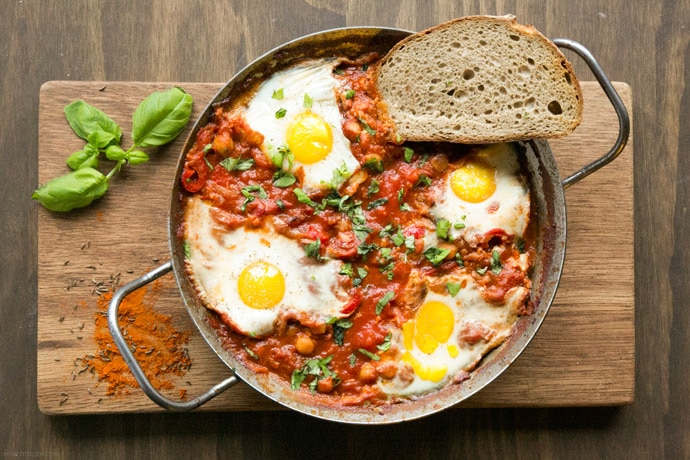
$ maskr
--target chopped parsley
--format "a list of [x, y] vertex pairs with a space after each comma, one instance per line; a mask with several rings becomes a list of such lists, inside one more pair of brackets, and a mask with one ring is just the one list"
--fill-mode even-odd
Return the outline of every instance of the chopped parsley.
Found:
[[284, 90], [283, 88], [279, 88], [281, 89], [273, 90], [272, 97], [273, 99], [278, 100], [283, 100], [284, 96]]
[[254, 164], [254, 159], [250, 158], [244, 159], [240, 156], [241, 157], [234, 158], [230, 157], [225, 159], [220, 162], [220, 165], [224, 167], [228, 172], [237, 171], [245, 171], [250, 169]]
[[368, 170], [374, 173], [379, 174], [383, 172], [384, 168], [383, 161], [379, 158], [375, 157], [371, 157], [364, 162], [363, 166]]
[[348, 263], [343, 263], [343, 264], [340, 269], [339, 274], [344, 275], [350, 277], [352, 277], [354, 274], [353, 268], [351, 263], [347, 262]]
[[457, 283], [450, 283], [450, 282], [446, 284], [446, 288], [449, 294], [453, 297], [458, 293], [461, 287], [461, 284]]
[[258, 193], [259, 198], [266, 199], [268, 196], [266, 192], [261, 185], [256, 184], [252, 185], [246, 186], [241, 189], [241, 192], [245, 199], [240, 208], [243, 213], [246, 209], [247, 204], [254, 201], [257, 197], [252, 193]]
[[357, 350], [365, 356], [371, 359], [371, 360], [378, 361], [380, 360], [380, 356], [377, 355], [368, 351], [368, 350], [361, 348]]
[[368, 275], [368, 271], [364, 268], [357, 267], [359, 268], [356, 269], [357, 273], [357, 277], [353, 278], [353, 285], [355, 286], [359, 286], [367, 275]]
[[500, 261], [500, 254], [498, 250], [494, 249], [492, 252], [491, 267], [491, 271], [496, 275], [500, 274], [502, 269], [502, 265]]
[[344, 345], [344, 335], [345, 331], [353, 326], [353, 324], [351, 320], [347, 318], [339, 318], [341, 319], [335, 318], [328, 319], [327, 324], [333, 325], [333, 339], [336, 344], [340, 346]]
[[345, 95], [346, 99], [350, 100], [354, 98], [355, 94], [355, 91], [351, 89], [345, 92]]
[[362, 118], [360, 117], [358, 118], [364, 129], [370, 136], [374, 136], [376, 135], [376, 131], [367, 124], [366, 121]]
[[304, 94], [303, 103], [303, 107], [308, 109], [312, 108], [313, 103], [313, 99], [306, 93]]
[[451, 227], [451, 222], [445, 219], [439, 219], [436, 223], [436, 233], [438, 237], [447, 240], [451, 240], [448, 232]]
[[314, 377], [308, 385], [313, 394], [320, 380], [328, 378], [333, 378], [336, 385], [340, 381], [336, 373], [329, 369], [329, 364], [332, 359], [332, 355], [324, 358], [316, 358], [308, 360], [301, 368], [293, 371], [291, 379], [291, 388], [298, 391], [302, 384], [309, 375]]
[[379, 192], [380, 190], [380, 184], [376, 179], [372, 180], [368, 188], [367, 192], [367, 196], [371, 196]]
[[244, 348], [248, 355], [252, 358], [256, 360], [260, 359], [259, 358], [259, 356], [248, 347], [249, 346], [244, 345]]
[[378, 345], [377, 346], [378, 349], [385, 352], [389, 350], [391, 346], [391, 343], [392, 333], [388, 333], [384, 338], [384, 342]]
[[305, 244], [303, 247], [307, 256], [316, 260], [320, 261], [327, 260], [321, 256], [320, 252], [321, 246], [321, 239], [316, 239], [315, 241]]
[[419, 187], [430, 186], [432, 183], [432, 179], [427, 176], [423, 174], [419, 176], [419, 177], [415, 184], [415, 187]]
[[269, 156], [272, 162], [276, 168], [283, 169], [291, 169], [293, 165], [294, 161], [294, 155], [291, 151], [287, 145], [283, 145], [278, 147], [269, 146], [268, 150]]
[[300, 203], [306, 204], [312, 207], [318, 207], [317, 203], [312, 200], [309, 197], [303, 190], [299, 188], [294, 188], [293, 191], [297, 198]]
[[414, 150], [413, 149], [408, 147], [404, 147], [403, 149], [404, 155], [404, 160], [406, 163], [410, 163], [414, 154]]
[[425, 257], [432, 263], [432, 265], [436, 266], [443, 262], [446, 257], [450, 254], [450, 249], [441, 249], [437, 247], [431, 247], [424, 252]]
[[388, 202], [388, 198], [382, 198], [374, 200], [367, 205], [367, 209], [370, 210], [384, 205]]
[[287, 109], [283, 108], [279, 108], [275, 113], [275, 118], [278, 119], [284, 118], [287, 112]]
[[296, 178], [293, 174], [282, 169], [278, 169], [274, 174], [273, 179], [273, 185], [280, 188], [284, 188], [288, 187], [296, 182]]
[[485, 267], [481, 268], [477, 268], [476, 271], [478, 274], [483, 275], [487, 272], [488, 268], [489, 267]]
[[344, 161], [339, 167], [334, 170], [333, 169], [332, 180], [330, 184], [333, 189], [337, 189], [341, 185], [352, 175], [348, 168], [346, 163]]
[[396, 294], [392, 291], [388, 291], [377, 301], [376, 306], [376, 315], [380, 314], [390, 301], [394, 299], [395, 295]]

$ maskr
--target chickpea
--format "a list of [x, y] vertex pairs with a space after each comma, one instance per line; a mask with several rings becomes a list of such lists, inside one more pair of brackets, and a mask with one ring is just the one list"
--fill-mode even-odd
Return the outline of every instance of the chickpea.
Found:
[[315, 347], [314, 341], [307, 335], [303, 333], [298, 333], [295, 340], [295, 347], [297, 352], [303, 355], [308, 355], [312, 353]]
[[319, 393], [329, 393], [333, 391], [334, 386], [334, 382], [332, 377], [328, 377], [324, 379], [320, 379], [317, 383], [317, 387], [316, 388]]
[[359, 380], [365, 383], [375, 382], [378, 376], [378, 373], [375, 367], [372, 363], [366, 362], [361, 367], [359, 373]]
[[212, 148], [217, 152], [224, 156], [228, 156], [234, 147], [234, 143], [229, 133], [222, 132], [213, 140]]

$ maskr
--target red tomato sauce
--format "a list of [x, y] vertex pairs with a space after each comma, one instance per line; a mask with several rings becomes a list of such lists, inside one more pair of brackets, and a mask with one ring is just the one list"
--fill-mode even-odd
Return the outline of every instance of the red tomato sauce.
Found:
[[[223, 338], [223, 344], [255, 372], [275, 374], [290, 384], [309, 359], [329, 359], [328, 367], [334, 374], [317, 379], [309, 375], [296, 388], [327, 399], [330, 404], [345, 405], [385, 402], [386, 398], [376, 387], [376, 378], [389, 372], [396, 350], [389, 348], [391, 327], [399, 328], [412, 317], [420, 294], [410, 288], [410, 275], [415, 269], [427, 274], [471, 273], [487, 293], [487, 300], [499, 303], [513, 286], [529, 286], [529, 279], [510, 262], [524, 252], [534, 251], [530, 242], [522, 242], [519, 251], [512, 237], [499, 233], [489, 236], [480, 247], [470, 247], [461, 239], [446, 243], [451, 250], [445, 260], [434, 265], [423, 253], [423, 237], [433, 230], [428, 217], [450, 157], [457, 158], [469, 150], [467, 146], [443, 144], [402, 144], [395, 137], [392, 125], [382, 111], [373, 83], [373, 68], [378, 56], [368, 55], [339, 67], [334, 74], [343, 84], [335, 96], [343, 116], [342, 126], [354, 156], [363, 166], [338, 191], [328, 190], [309, 196], [311, 203], [300, 202], [295, 192], [301, 181], [299, 176], [291, 186], [277, 187], [274, 182], [278, 169], [262, 149], [263, 136], [249, 127], [242, 117], [242, 108], [222, 105], [217, 107], [208, 124], [199, 131], [194, 145], [188, 152], [181, 178], [182, 185], [189, 194], [197, 194], [213, 206], [213, 217], [229, 231], [242, 226], [261, 226], [269, 217], [276, 231], [303, 244], [320, 240], [319, 256], [341, 259], [348, 264], [342, 281], [352, 299], [342, 310], [351, 314], [345, 321], [328, 324], [309, 324], [285, 317], [274, 334], [262, 339], [247, 337], [234, 331], [215, 314], [209, 322]], [[491, 248], [501, 248], [503, 270], [498, 273], [476, 271], [489, 265], [493, 256]], [[260, 187], [266, 195], [262, 198], [256, 190]], [[227, 167], [229, 161], [236, 167], [231, 170]]]

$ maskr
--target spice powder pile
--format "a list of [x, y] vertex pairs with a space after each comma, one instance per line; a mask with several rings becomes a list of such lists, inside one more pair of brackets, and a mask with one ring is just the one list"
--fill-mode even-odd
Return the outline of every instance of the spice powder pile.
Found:
[[[174, 388], [173, 376], [183, 376], [192, 364], [186, 345], [189, 339], [189, 333], [177, 331], [172, 323], [171, 316], [155, 312], [152, 307], [160, 295], [160, 282], [156, 281], [135, 291], [124, 298], [119, 308], [119, 324], [127, 343], [153, 386], [158, 390]], [[82, 360], [84, 365], [92, 370], [99, 376], [99, 380], [107, 384], [106, 395], [129, 394], [131, 388], [139, 388], [137, 383], [114, 342], [108, 328], [107, 311], [113, 292], [106, 292], [98, 297], [98, 309], [95, 319], [95, 331], [94, 338], [98, 346], [98, 353], [86, 355]], [[186, 390], [182, 390], [179, 396], [186, 397]]]

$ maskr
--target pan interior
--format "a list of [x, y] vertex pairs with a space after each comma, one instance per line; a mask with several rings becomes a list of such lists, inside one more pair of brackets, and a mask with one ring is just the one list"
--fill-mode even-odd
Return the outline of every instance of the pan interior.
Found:
[[536, 219], [537, 238], [539, 246], [533, 269], [531, 300], [535, 306], [534, 313], [518, 320], [514, 327], [514, 333], [504, 344], [485, 357], [470, 379], [459, 385], [451, 385], [439, 391], [402, 404], [377, 407], [333, 407], [316, 405], [300, 393], [291, 391], [288, 386], [270, 375], [259, 375], [249, 370], [231, 353], [222, 346], [216, 330], [209, 325], [208, 318], [209, 312], [199, 300], [192, 284], [185, 274], [183, 241], [177, 236], [183, 219], [182, 208], [184, 193], [180, 181], [186, 153], [194, 143], [197, 133], [206, 123], [216, 103], [239, 96], [256, 81], [298, 60], [309, 57], [344, 56], [355, 57], [366, 52], [377, 51], [382, 54], [411, 32], [395, 29], [367, 27], [337, 29], [310, 35], [288, 43], [265, 54], [239, 72], [216, 95], [195, 124], [182, 150], [172, 189], [169, 228], [169, 240], [175, 276], [190, 316], [209, 345], [227, 366], [249, 385], [273, 400], [296, 411], [327, 420], [356, 424], [386, 424], [419, 418], [460, 403], [486, 386], [505, 370], [519, 355], [537, 331], [554, 297], [562, 267], [565, 250], [565, 205], [562, 185], [550, 148], [544, 140], [519, 143], [528, 168], [533, 210], [532, 219]]

